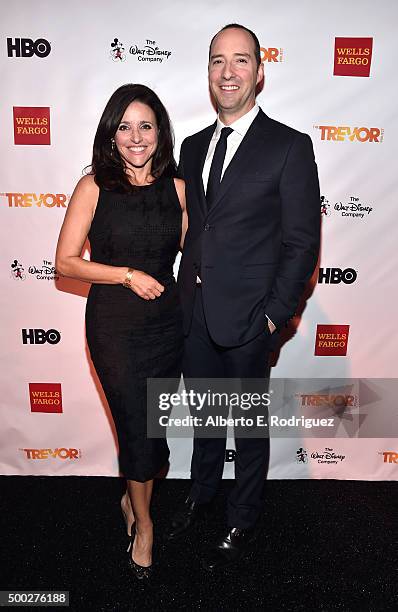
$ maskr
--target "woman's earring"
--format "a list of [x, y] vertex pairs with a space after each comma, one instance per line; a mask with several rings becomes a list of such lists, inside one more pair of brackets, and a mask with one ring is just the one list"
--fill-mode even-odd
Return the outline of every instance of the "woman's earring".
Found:
[[111, 148], [113, 154], [115, 147], [115, 141], [112, 137], [111, 142]]

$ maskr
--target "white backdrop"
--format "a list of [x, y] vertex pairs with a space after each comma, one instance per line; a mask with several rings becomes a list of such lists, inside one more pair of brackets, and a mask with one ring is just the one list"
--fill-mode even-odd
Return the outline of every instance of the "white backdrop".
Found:
[[[57, 238], [69, 198], [84, 166], [90, 163], [93, 138], [102, 111], [111, 93], [124, 82], [143, 82], [154, 89], [167, 107], [175, 129], [177, 158], [182, 139], [212, 122], [215, 116], [207, 90], [207, 46], [214, 33], [228, 22], [241, 22], [258, 33], [265, 66], [265, 86], [257, 101], [269, 116], [309, 134], [313, 140], [323, 198], [321, 268], [356, 271], [331, 275], [342, 282], [317, 283], [317, 272], [313, 280], [314, 291], [301, 316], [294, 323], [295, 337], [285, 344], [272, 371], [272, 377], [393, 379], [396, 375], [397, 354], [395, 332], [397, 249], [395, 144], [397, 139], [396, 27], [398, 8], [393, 0], [350, 2], [345, 1], [287, 0], [281, 4], [260, 0], [230, 0], [189, 2], [152, 0], [151, 4], [96, 1], [15, 0], [10, 4], [2, 2], [0, 61], [2, 89], [0, 105], [0, 144], [2, 156], [0, 184], [2, 365], [0, 473], [9, 474], [117, 475], [117, 452], [111, 421], [86, 349], [84, 337], [84, 311], [88, 285], [58, 278], [53, 270]], [[272, 440], [270, 478], [332, 478], [388, 480], [398, 478], [397, 404], [383, 395], [380, 384], [373, 412], [391, 424], [389, 438]], [[334, 76], [335, 38], [372, 38], [372, 55], [365, 53], [361, 41], [339, 43], [339, 55], [354, 72], [370, 64], [370, 76]], [[348, 343], [337, 327], [325, 329], [346, 354], [314, 355], [318, 325], [348, 325]], [[171, 477], [188, 477], [191, 441], [171, 440]], [[225, 477], [233, 475], [233, 461], [226, 461]], [[314, 384], [300, 393], [318, 394]], [[154, 48], [168, 53], [149, 55]]]

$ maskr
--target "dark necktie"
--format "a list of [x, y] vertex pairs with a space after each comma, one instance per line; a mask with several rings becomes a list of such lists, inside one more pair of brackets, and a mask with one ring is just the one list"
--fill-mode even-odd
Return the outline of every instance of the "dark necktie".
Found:
[[206, 192], [206, 198], [208, 210], [210, 210], [217, 194], [221, 180], [221, 175], [227, 148], [227, 138], [233, 131], [233, 129], [229, 127], [224, 127], [221, 131], [220, 137], [217, 143], [211, 165]]

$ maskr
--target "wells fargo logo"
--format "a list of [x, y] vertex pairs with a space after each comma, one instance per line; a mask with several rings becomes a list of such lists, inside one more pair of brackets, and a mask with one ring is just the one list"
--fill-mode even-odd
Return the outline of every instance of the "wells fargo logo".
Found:
[[349, 325], [328, 325], [318, 324], [316, 333], [315, 352], [315, 356], [344, 356], [347, 354], [347, 350], [349, 331]]
[[275, 62], [279, 63], [283, 61], [283, 48], [274, 48], [270, 47], [268, 48], [260, 47], [261, 61], [262, 63], [267, 62], [271, 63]]
[[333, 75], [350, 76], [369, 77], [371, 63], [373, 38], [347, 38], [335, 37], [334, 67]]
[[333, 141], [368, 142], [374, 142], [379, 143], [383, 141], [384, 133], [384, 129], [382, 128], [370, 127], [372, 128], [364, 127], [334, 126], [330, 125], [314, 125], [314, 128], [320, 130], [321, 134], [321, 140]]
[[65, 460], [67, 459], [72, 460], [81, 458], [81, 450], [73, 448], [59, 447], [61, 448], [49, 449], [51, 448], [42, 449], [24, 448], [20, 450], [26, 453], [26, 458], [32, 460], [59, 459]]
[[302, 406], [322, 407], [341, 408], [353, 407], [358, 405], [358, 399], [355, 395], [345, 394], [299, 394], [300, 401]]
[[13, 107], [14, 125], [14, 143], [17, 145], [50, 145], [50, 107]]
[[58, 194], [48, 193], [27, 193], [7, 192], [5, 193], [0, 193], [0, 195], [6, 197], [8, 202], [8, 207], [20, 207], [59, 208], [66, 208], [71, 196], [69, 195], [57, 193]]
[[398, 452], [386, 451], [382, 452], [381, 455], [383, 455], [383, 462], [386, 463], [391, 463], [398, 464]]
[[29, 383], [29, 391], [31, 408], [31, 412], [56, 413], [62, 413], [62, 402], [61, 383]]

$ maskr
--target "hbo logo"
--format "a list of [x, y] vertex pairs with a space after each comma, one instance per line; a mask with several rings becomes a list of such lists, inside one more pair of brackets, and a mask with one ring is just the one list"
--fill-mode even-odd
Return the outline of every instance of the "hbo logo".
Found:
[[52, 344], [56, 344], [60, 341], [61, 337], [60, 333], [57, 330], [53, 329], [46, 331], [42, 329], [22, 329], [22, 336], [23, 344], [42, 344], [46, 343]]
[[51, 46], [49, 42], [42, 38], [38, 39], [35, 41], [25, 38], [15, 38], [13, 43], [13, 38], [7, 38], [7, 43], [8, 57], [31, 57], [35, 55], [41, 58], [47, 57], [51, 50]]
[[357, 278], [357, 274], [355, 270], [351, 268], [347, 268], [343, 270], [339, 268], [320, 268], [319, 271], [318, 283], [335, 284], [342, 282], [346, 284], [351, 284], [355, 282]]

